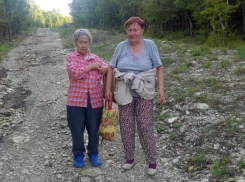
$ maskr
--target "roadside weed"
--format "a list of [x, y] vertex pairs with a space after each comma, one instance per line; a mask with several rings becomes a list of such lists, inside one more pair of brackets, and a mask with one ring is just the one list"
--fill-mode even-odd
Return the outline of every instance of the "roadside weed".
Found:
[[236, 58], [239, 60], [244, 61], [245, 59], [245, 46], [244, 45], [239, 47], [238, 47], [235, 53]]
[[245, 161], [239, 161], [238, 164], [237, 164], [240, 169], [245, 169]]
[[230, 60], [221, 60], [220, 62], [220, 66], [225, 69], [230, 66], [232, 65], [232, 61]]
[[245, 73], [245, 67], [236, 67], [234, 70], [234, 74], [239, 75], [244, 75]]
[[197, 166], [202, 166], [206, 165], [207, 161], [205, 155], [203, 151], [199, 152], [196, 156], [191, 159], [191, 161], [192, 165]]
[[213, 166], [212, 171], [212, 177], [216, 178], [221, 179], [227, 178], [229, 173], [227, 166], [231, 161], [230, 160], [225, 158], [226, 159], [221, 159], [216, 161]]
[[176, 60], [170, 57], [165, 57], [167, 58], [162, 58], [162, 62], [163, 66], [166, 66], [171, 64], [177, 62]]
[[165, 113], [161, 115], [160, 114], [159, 119], [161, 119], [161, 120], [169, 118], [171, 115], [169, 113]]
[[206, 62], [203, 67], [206, 68], [212, 67], [211, 66], [212, 62], [210, 60]]
[[183, 64], [174, 68], [171, 73], [173, 74], [184, 73], [188, 71], [188, 67], [186, 63]]

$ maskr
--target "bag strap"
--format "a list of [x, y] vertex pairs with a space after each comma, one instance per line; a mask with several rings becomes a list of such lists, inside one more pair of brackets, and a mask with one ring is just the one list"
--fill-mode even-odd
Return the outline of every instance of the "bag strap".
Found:
[[108, 104], [108, 110], [112, 110], [112, 100], [107, 101], [106, 99], [105, 101], [105, 108], [107, 108], [107, 102]]

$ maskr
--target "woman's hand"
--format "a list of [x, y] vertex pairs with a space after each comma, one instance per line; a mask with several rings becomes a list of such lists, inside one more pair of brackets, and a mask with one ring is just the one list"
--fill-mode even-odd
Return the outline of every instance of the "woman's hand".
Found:
[[108, 102], [108, 100], [112, 100], [112, 94], [111, 90], [106, 90], [105, 93], [105, 98]]
[[88, 72], [93, 69], [96, 69], [100, 71], [101, 67], [102, 66], [98, 63], [93, 63], [89, 65], [88, 64], [86, 71]]
[[102, 66], [99, 70], [100, 73], [102, 74], [106, 74], [108, 70], [108, 67], [106, 66]]
[[159, 90], [158, 93], [158, 100], [160, 104], [163, 104], [165, 102], [165, 98], [164, 91], [163, 90]]

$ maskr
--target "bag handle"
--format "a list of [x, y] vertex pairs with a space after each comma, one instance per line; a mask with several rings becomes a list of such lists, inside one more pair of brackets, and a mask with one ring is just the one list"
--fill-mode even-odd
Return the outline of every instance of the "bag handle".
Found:
[[107, 108], [107, 102], [108, 104], [108, 110], [112, 110], [112, 100], [105, 100], [105, 108]]

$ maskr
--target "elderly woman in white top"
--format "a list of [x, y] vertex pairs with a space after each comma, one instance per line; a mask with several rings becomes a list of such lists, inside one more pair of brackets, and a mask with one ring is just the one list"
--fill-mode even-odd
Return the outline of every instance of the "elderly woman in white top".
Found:
[[158, 83], [158, 99], [160, 104], [163, 104], [165, 100], [164, 89], [164, 75], [163, 68], [157, 48], [155, 44], [152, 40], [142, 38], [145, 24], [141, 18], [137, 17], [131, 17], [126, 21], [125, 26], [127, 34], [127, 40], [120, 43], [117, 46], [110, 64], [107, 75], [105, 96], [107, 100], [112, 100], [112, 95], [111, 86], [113, 73], [116, 80], [116, 87], [114, 95], [119, 107], [119, 116], [121, 136], [125, 152], [126, 162], [122, 167], [125, 171], [131, 169], [135, 163], [134, 157], [135, 143], [135, 121], [136, 121], [141, 144], [143, 149], [148, 167], [147, 173], [150, 175], [156, 174], [157, 170], [156, 159], [157, 159], [153, 125], [153, 100], [155, 92], [155, 78], [157, 75]]

